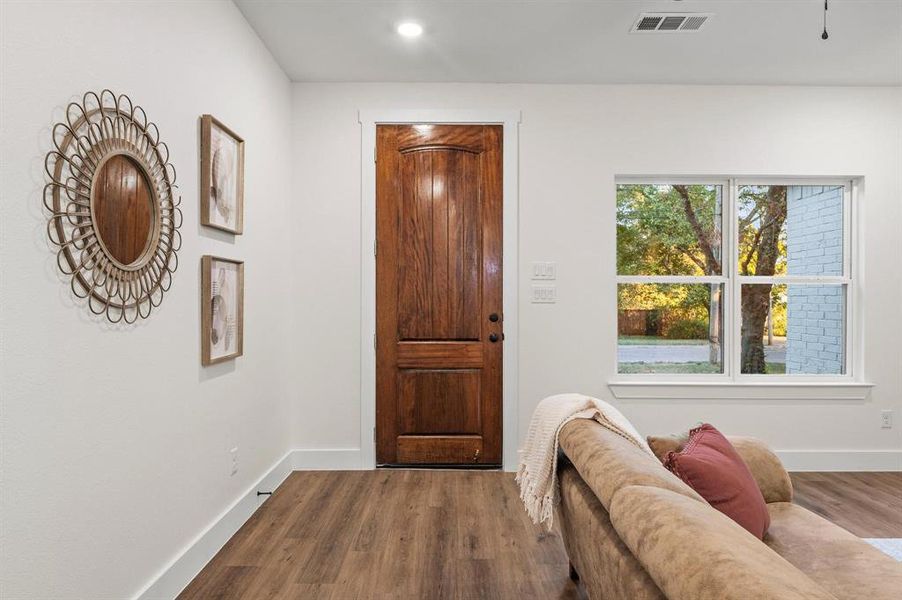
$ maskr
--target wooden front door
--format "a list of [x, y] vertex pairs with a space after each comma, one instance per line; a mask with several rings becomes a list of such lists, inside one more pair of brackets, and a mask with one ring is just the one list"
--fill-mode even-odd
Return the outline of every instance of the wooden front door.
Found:
[[376, 204], [377, 218], [376, 279], [377, 341], [376, 451], [378, 464], [464, 464], [501, 465], [502, 440], [502, 126], [486, 125], [390, 125], [377, 127]]

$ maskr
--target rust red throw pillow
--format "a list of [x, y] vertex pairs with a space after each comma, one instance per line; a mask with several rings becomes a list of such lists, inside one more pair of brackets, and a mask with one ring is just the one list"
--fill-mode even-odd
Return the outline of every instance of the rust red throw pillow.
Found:
[[763, 539], [770, 523], [769, 514], [762, 494], [749, 469], [733, 446], [716, 428], [709, 424], [704, 424], [690, 431], [689, 440], [681, 451], [668, 453], [664, 465], [708, 501], [712, 506], [732, 519], [759, 539]]

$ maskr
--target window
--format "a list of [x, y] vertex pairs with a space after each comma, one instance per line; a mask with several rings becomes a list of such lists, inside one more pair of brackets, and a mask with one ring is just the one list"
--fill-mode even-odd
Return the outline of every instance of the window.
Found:
[[649, 180], [617, 180], [617, 306], [618, 374], [662, 374], [708, 378], [751, 378], [772, 375], [795, 376], [848, 376], [851, 284], [851, 184], [847, 182], [813, 181], [797, 182], [717, 180], [667, 181]]

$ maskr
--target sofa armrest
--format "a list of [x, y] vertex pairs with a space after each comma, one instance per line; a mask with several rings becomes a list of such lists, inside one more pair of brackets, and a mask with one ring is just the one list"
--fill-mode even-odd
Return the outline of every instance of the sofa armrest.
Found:
[[609, 513], [612, 525], [620, 537], [669, 600], [832, 600], [837, 599], [801, 571], [727, 517], [708, 505], [664, 489], [645, 486], [628, 486], [617, 491], [612, 500]]
[[793, 490], [790, 477], [779, 459], [769, 447], [761, 441], [751, 437], [729, 436], [728, 438], [749, 468], [764, 497], [766, 503], [779, 502], [792, 502]]

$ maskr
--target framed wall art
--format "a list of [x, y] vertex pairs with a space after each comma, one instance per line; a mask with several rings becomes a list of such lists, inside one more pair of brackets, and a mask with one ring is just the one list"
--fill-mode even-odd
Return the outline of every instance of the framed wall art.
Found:
[[244, 140], [233, 131], [209, 114], [204, 114], [201, 119], [201, 224], [240, 235], [243, 231], [244, 177]]
[[243, 355], [244, 277], [244, 262], [215, 256], [204, 255], [201, 263], [202, 297], [202, 365], [211, 365]]

